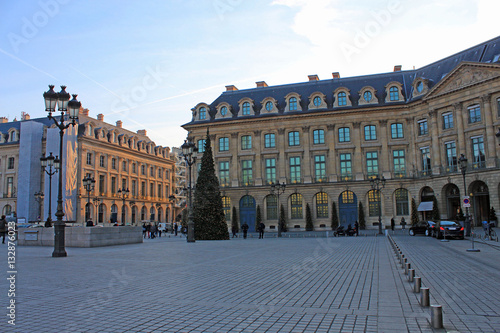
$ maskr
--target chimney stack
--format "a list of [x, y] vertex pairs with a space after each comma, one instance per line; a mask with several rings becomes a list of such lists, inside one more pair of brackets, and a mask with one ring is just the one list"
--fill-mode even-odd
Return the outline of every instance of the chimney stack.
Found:
[[267, 83], [264, 81], [258, 81], [257, 83], [256, 81], [257, 88], [268, 87]]
[[103, 122], [104, 120], [104, 116], [102, 113], [97, 115], [97, 120]]
[[236, 91], [239, 89], [233, 85], [229, 85], [227, 86], [226, 87], [226, 91]]
[[116, 121], [116, 127], [121, 128], [122, 128], [122, 124], [123, 124], [121, 120], [117, 120], [119, 121]]
[[333, 79], [340, 79], [340, 73], [338, 72], [333, 72], [332, 75]]
[[89, 109], [87, 108], [80, 108], [79, 113], [85, 116], [88, 116], [89, 114]]
[[402, 65], [395, 65], [394, 68], [394, 72], [397, 72], [402, 70]]
[[309, 82], [314, 81], [319, 81], [319, 79], [318, 75], [314, 74], [315, 75], [308, 75]]
[[8, 118], [6, 117], [0, 117], [0, 123], [7, 123], [8, 122]]
[[137, 134], [143, 136], [147, 136], [147, 131], [144, 129], [140, 130], [137, 130]]

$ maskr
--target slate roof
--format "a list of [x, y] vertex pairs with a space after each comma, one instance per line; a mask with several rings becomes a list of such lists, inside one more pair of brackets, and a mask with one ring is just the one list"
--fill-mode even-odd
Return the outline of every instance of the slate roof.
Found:
[[[279, 114], [282, 114], [286, 105], [285, 96], [292, 92], [298, 93], [301, 98], [302, 111], [296, 113], [313, 112], [324, 112], [332, 109], [334, 99], [333, 92], [340, 87], [344, 87], [350, 90], [350, 99], [353, 106], [336, 107], [335, 110], [369, 107], [373, 108], [374, 104], [366, 105], [358, 105], [359, 91], [366, 86], [374, 87], [379, 102], [376, 106], [383, 106], [389, 104], [385, 102], [386, 92], [385, 86], [392, 81], [401, 82], [405, 102], [391, 102], [390, 105], [410, 103], [425, 96], [412, 97], [413, 83], [416, 77], [429, 80], [428, 86], [430, 90], [451, 71], [464, 61], [489, 63], [499, 61], [498, 56], [500, 52], [500, 36], [440, 60], [418, 69], [361, 76], [313, 81], [232, 91], [225, 91], [209, 105], [209, 119], [200, 121], [193, 120], [185, 125], [221, 121], [227, 121], [235, 118], [239, 108], [238, 102], [243, 98], [248, 97], [254, 101], [255, 115], [243, 117], [240, 115], [237, 119], [252, 118], [261, 116], [258, 112], [262, 107], [261, 102], [265, 97], [272, 97], [278, 101]], [[327, 110], [308, 110], [309, 96], [318, 91], [326, 95]], [[221, 102], [226, 102], [232, 106], [233, 114], [232, 118], [215, 119], [216, 108]], [[263, 116], [277, 116], [275, 113], [262, 115]], [[293, 114], [291, 111], [286, 114]]]

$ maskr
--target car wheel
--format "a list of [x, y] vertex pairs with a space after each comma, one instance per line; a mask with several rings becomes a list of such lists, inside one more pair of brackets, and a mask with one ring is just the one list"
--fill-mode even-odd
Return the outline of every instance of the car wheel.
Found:
[[413, 230], [409, 230], [409, 235], [411, 236], [415, 236], [415, 234]]

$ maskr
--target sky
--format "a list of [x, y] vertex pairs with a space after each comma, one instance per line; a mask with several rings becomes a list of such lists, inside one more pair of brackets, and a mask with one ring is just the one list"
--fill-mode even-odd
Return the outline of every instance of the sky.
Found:
[[180, 147], [188, 133], [180, 127], [191, 120], [191, 109], [201, 102], [210, 103], [225, 91], [225, 85], [234, 85], [241, 90], [254, 88], [257, 81], [265, 81], [269, 86], [308, 81], [307, 75], [317, 74], [320, 79], [330, 79], [334, 71], [345, 77], [390, 72], [397, 65], [402, 65], [403, 70], [419, 68], [500, 35], [497, 16], [500, 11], [500, 2], [495, 0], [358, 0], [351, 1], [329, 0], [166, 0], [117, 1], [35, 0], [13, 1], [0, 0], [0, 116], [20, 119], [21, 111], [30, 114], [31, 118], [45, 117], [43, 95], [49, 84], [66, 85], [68, 93], [75, 94], [92, 117], [103, 114], [105, 123], [115, 124], [117, 120], [123, 121], [123, 127], [132, 131], [146, 129], [149, 137], [158, 145], [166, 147]]

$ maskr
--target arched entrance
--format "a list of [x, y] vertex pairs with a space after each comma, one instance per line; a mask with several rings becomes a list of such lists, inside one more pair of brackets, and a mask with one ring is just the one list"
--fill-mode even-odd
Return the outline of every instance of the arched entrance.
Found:
[[472, 195], [471, 197], [473, 222], [473, 226], [481, 226], [482, 221], [487, 221], [488, 219], [490, 203], [489, 200], [489, 190], [487, 185], [482, 181], [474, 181], [470, 186], [471, 191]]
[[249, 227], [249, 231], [253, 232], [257, 230], [255, 229], [256, 209], [256, 205], [255, 200], [251, 195], [246, 195], [241, 198], [239, 203], [240, 213], [240, 226], [245, 223], [247, 223]]
[[113, 204], [111, 207], [111, 214], [110, 221], [111, 223], [115, 223], [117, 222], [118, 214], [118, 208], [116, 204]]
[[357, 196], [351, 190], [346, 190], [339, 195], [339, 222], [341, 226], [347, 227], [350, 223], [352, 227], [358, 218], [357, 205]]
[[452, 220], [457, 220], [457, 216], [460, 210], [460, 206], [461, 202], [460, 197], [460, 191], [456, 184], [447, 184], [444, 190], [446, 203], [447, 219]]

